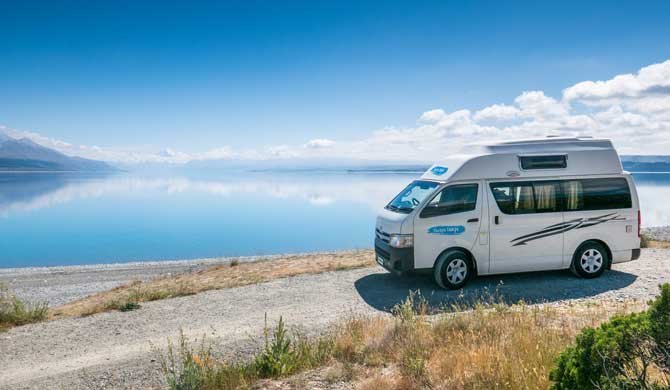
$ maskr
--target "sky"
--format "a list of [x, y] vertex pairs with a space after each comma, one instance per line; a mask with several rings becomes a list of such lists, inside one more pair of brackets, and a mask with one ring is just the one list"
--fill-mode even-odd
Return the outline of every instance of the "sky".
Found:
[[666, 154], [670, 147], [670, 61], [670, 2], [493, 2], [258, 2], [24, 1], [0, 2], [0, 126], [12, 136], [29, 138], [72, 155], [122, 162], [181, 162], [204, 159], [343, 158], [414, 161], [436, 159], [471, 142], [552, 135], [586, 135], [610, 137], [623, 154]]

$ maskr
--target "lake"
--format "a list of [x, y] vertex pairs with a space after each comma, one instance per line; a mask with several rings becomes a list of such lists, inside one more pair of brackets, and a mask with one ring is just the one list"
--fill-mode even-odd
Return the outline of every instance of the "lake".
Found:
[[[300, 172], [229, 172], [215, 175], [159, 175], [119, 174], [108, 176], [95, 176], [64, 174], [0, 174], [0, 267], [42, 266], [201, 258], [227, 256], [242, 256], [364, 248], [372, 247], [376, 211], [420, 173]], [[642, 207], [644, 226], [670, 225], [670, 174], [640, 174], [635, 175]]]

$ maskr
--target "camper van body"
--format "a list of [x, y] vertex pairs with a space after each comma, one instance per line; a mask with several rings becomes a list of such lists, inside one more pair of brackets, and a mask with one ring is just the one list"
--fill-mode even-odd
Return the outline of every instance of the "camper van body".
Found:
[[583, 277], [596, 277], [612, 264], [637, 259], [640, 254], [640, 218], [638, 197], [632, 177], [623, 171], [618, 154], [609, 140], [586, 138], [548, 138], [546, 139], [506, 142], [485, 146], [476, 154], [451, 158], [433, 165], [419, 180], [413, 182], [383, 209], [377, 217], [375, 236], [375, 252], [378, 263], [393, 273], [400, 274], [413, 271], [432, 271], [437, 282], [444, 287], [459, 288], [474, 274], [482, 275], [571, 268]]

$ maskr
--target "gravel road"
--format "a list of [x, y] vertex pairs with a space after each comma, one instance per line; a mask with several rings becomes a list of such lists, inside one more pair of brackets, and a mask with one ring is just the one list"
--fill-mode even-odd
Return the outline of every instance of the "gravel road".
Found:
[[[261, 335], [265, 313], [272, 324], [282, 315], [287, 323], [309, 333], [322, 330], [347, 313], [384, 313], [407, 296], [409, 290], [419, 290], [435, 310], [453, 303], [467, 303], [493, 292], [503, 299], [513, 302], [522, 299], [529, 303], [561, 303], [565, 301], [600, 299], [648, 299], [657, 293], [657, 284], [670, 281], [670, 249], [645, 249], [640, 260], [617, 265], [600, 278], [591, 280], [577, 279], [568, 272], [531, 273], [477, 278], [461, 291], [438, 290], [428, 277], [395, 278], [378, 267], [293, 277], [255, 285], [202, 293], [197, 295], [147, 303], [137, 311], [103, 313], [83, 318], [65, 319], [15, 328], [0, 334], [0, 388], [12, 389], [33, 388], [77, 389], [100, 388], [161, 388], [162, 382], [153, 346], [163, 349], [168, 338], [176, 340], [181, 329], [190, 338], [206, 336], [216, 344], [216, 350], [228, 358], [249, 355], [259, 344], [253, 340]], [[13, 287], [23, 291], [40, 291], [27, 271], [22, 279], [13, 274]], [[107, 283], [114, 284], [125, 278], [122, 274], [117, 278], [103, 272]], [[68, 292], [57, 299], [62, 300], [78, 294]]]

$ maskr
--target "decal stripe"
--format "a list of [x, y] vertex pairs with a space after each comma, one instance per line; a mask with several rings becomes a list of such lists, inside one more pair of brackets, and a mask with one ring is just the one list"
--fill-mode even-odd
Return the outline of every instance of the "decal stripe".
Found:
[[616, 213], [611, 213], [600, 216], [588, 218], [575, 219], [568, 221], [548, 226], [541, 230], [540, 231], [524, 235], [516, 238], [510, 241], [514, 246], [525, 245], [527, 242], [554, 235], [575, 229], [580, 229], [593, 226], [613, 220], [623, 220], [626, 218], [622, 218]]

